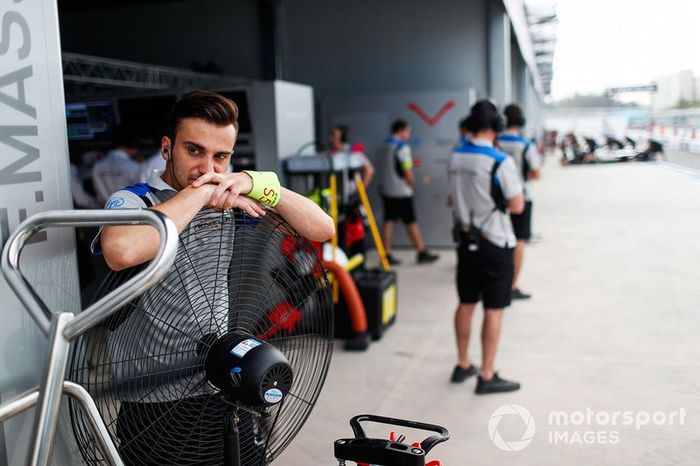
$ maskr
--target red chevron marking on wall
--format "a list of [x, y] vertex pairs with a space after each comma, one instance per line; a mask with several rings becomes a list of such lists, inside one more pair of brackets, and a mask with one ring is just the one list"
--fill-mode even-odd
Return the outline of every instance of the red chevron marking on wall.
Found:
[[430, 126], [434, 126], [447, 112], [456, 106], [455, 100], [450, 100], [441, 107], [438, 111], [433, 117], [429, 117], [418, 105], [412, 102], [407, 104], [408, 109], [412, 111], [418, 115], [424, 122]]

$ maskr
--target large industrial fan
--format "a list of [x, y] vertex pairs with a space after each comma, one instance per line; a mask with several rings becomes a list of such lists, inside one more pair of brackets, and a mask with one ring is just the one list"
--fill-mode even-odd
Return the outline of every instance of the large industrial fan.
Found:
[[[99, 327], [82, 336], [73, 347], [69, 378], [84, 387], [93, 397], [109, 433], [126, 465], [266, 465], [279, 455], [299, 431], [314, 406], [326, 376], [333, 347], [332, 303], [327, 279], [313, 244], [297, 235], [274, 210], [258, 219], [238, 211], [202, 211], [181, 235], [175, 264], [165, 278], [137, 299], [131, 300]], [[71, 424], [81, 452], [87, 464], [107, 464], [78, 403], [70, 403]], [[97, 296], [104, 295], [138, 271], [134, 270], [110, 274]]]

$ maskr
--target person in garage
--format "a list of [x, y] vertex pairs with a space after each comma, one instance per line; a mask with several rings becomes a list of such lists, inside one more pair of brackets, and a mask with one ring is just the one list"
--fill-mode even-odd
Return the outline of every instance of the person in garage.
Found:
[[[189, 244], [211, 240], [212, 236], [206, 234], [213, 222], [233, 222], [235, 217], [220, 214], [229, 209], [239, 209], [254, 217], [265, 216], [266, 206], [274, 209], [301, 235], [313, 241], [326, 241], [335, 233], [332, 219], [310, 200], [281, 186], [274, 172], [253, 172], [229, 173], [229, 168], [238, 131], [238, 109], [233, 101], [211, 92], [196, 91], [186, 95], [174, 105], [160, 147], [165, 163], [164, 172], [153, 172], [147, 182], [129, 186], [113, 193], [106, 202], [106, 209], [148, 208], [163, 213], [173, 220], [181, 234], [193, 220], [205, 218], [207, 229], [180, 238]], [[212, 392], [200, 373], [165, 386], [151, 387], [119, 394], [120, 405], [115, 432], [120, 441], [120, 453], [128, 464], [200, 464], [212, 464], [221, 450], [220, 443], [224, 415], [198, 419], [204, 409], [211, 409]], [[109, 366], [116, 380], [137, 379], [156, 367], [169, 367], [177, 363], [176, 358], [196, 357], [198, 350], [197, 340], [182, 338], [183, 328], [195, 328], [190, 308], [170, 309], [167, 315], [176, 317], [177, 321], [163, 322], [162, 299], [158, 302], [146, 293], [140, 299], [140, 308], [148, 312], [133, 312], [110, 329], [107, 345], [110, 354], [118, 354], [120, 363]], [[129, 269], [155, 258], [160, 240], [156, 229], [146, 226], [113, 226], [103, 228], [93, 248], [100, 249], [108, 266], [115, 271]], [[197, 280], [180, 277], [175, 268], [162, 280], [162, 288], [174, 296], [178, 293], [190, 293], [188, 286]], [[195, 243], [186, 259], [221, 274], [222, 283], [227, 283], [228, 260], [223, 258], [220, 265], [210, 264], [206, 257], [197, 257]], [[206, 305], [216, 309], [228, 309], [228, 292], [224, 290], [208, 298]], [[151, 356], [155, 344], [166, 346], [174, 360], [153, 360]], [[176, 451], [160, 448], [156, 438], [178, 439]], [[198, 387], [189, 399], [177, 400], [181, 386]], [[221, 231], [233, 236], [233, 228], [221, 228], [215, 232], [216, 241], [232, 241], [232, 237], [220, 237]], [[135, 341], [128, 332], [135, 328], [148, 337]], [[202, 448], [202, 438], [212, 439], [210, 448]], [[166, 302], [175, 303], [183, 300], [165, 298]], [[196, 325], [210, 328], [198, 318]], [[253, 442], [248, 438], [242, 438], [241, 443]]]

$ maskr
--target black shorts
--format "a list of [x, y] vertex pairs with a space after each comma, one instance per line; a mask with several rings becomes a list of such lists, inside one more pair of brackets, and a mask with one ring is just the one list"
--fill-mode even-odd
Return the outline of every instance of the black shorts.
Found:
[[406, 224], [414, 223], [416, 220], [413, 204], [413, 197], [397, 198], [382, 196], [384, 207], [384, 221], [394, 221], [401, 219]]
[[458, 262], [457, 275], [457, 287], [461, 304], [472, 304], [482, 300], [485, 308], [494, 309], [506, 308], [511, 302], [511, 291], [514, 267], [513, 249], [506, 249], [498, 247], [487, 240], [481, 239], [479, 247], [479, 251], [471, 252], [465, 246], [457, 247]]
[[529, 240], [531, 237], [531, 227], [532, 205], [532, 201], [526, 201], [523, 212], [519, 214], [511, 214], [511, 221], [516, 239], [521, 240]]

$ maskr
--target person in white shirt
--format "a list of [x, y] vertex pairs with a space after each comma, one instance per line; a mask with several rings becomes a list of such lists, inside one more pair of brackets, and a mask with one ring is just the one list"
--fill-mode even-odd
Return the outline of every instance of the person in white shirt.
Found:
[[518, 286], [518, 282], [523, 263], [525, 244], [531, 237], [532, 198], [528, 188], [530, 180], [539, 179], [542, 156], [536, 145], [523, 136], [523, 129], [525, 125], [524, 113], [518, 104], [510, 104], [505, 108], [504, 113], [506, 120], [506, 129], [498, 136], [497, 141], [500, 149], [512, 157], [516, 164], [524, 188], [525, 204], [524, 212], [517, 214], [511, 214], [511, 220], [517, 241], [514, 256], [514, 274], [512, 288], [512, 299], [529, 299], [531, 295], [522, 291]]
[[344, 125], [336, 125], [331, 130], [329, 134], [329, 144], [328, 155], [334, 155], [338, 153], [357, 154], [362, 158], [363, 167], [362, 176], [362, 182], [366, 189], [373, 177], [375, 170], [373, 165], [365, 153], [364, 144], [358, 143], [351, 145], [348, 140], [348, 127]]
[[154, 153], [144, 161], [141, 168], [142, 172], [140, 182], [147, 182], [155, 172], [163, 173], [165, 169], [166, 162], [160, 150]]
[[[478, 372], [477, 395], [518, 390], [521, 384], [500, 378], [494, 367], [504, 308], [510, 305], [513, 270], [513, 249], [516, 242], [509, 213], [520, 213], [524, 206], [523, 188], [513, 158], [493, 147], [496, 134], [504, 129], [503, 117], [491, 102], [485, 100], [476, 103], [464, 123], [468, 138], [463, 138], [451, 155], [449, 167], [449, 186], [457, 229], [458, 249], [457, 283], [459, 302], [454, 321], [457, 345], [457, 362], [452, 375], [452, 383], [461, 383]], [[481, 334], [482, 352], [482, 365], [480, 369], [471, 363], [468, 352], [473, 314], [479, 300], [483, 302], [484, 316]]]
[[92, 171], [93, 184], [99, 203], [104, 204], [111, 194], [123, 187], [140, 182], [142, 172], [142, 156], [137, 146], [135, 137], [122, 128], [118, 128], [114, 135], [115, 147], [107, 153], [105, 157], [94, 164]]

